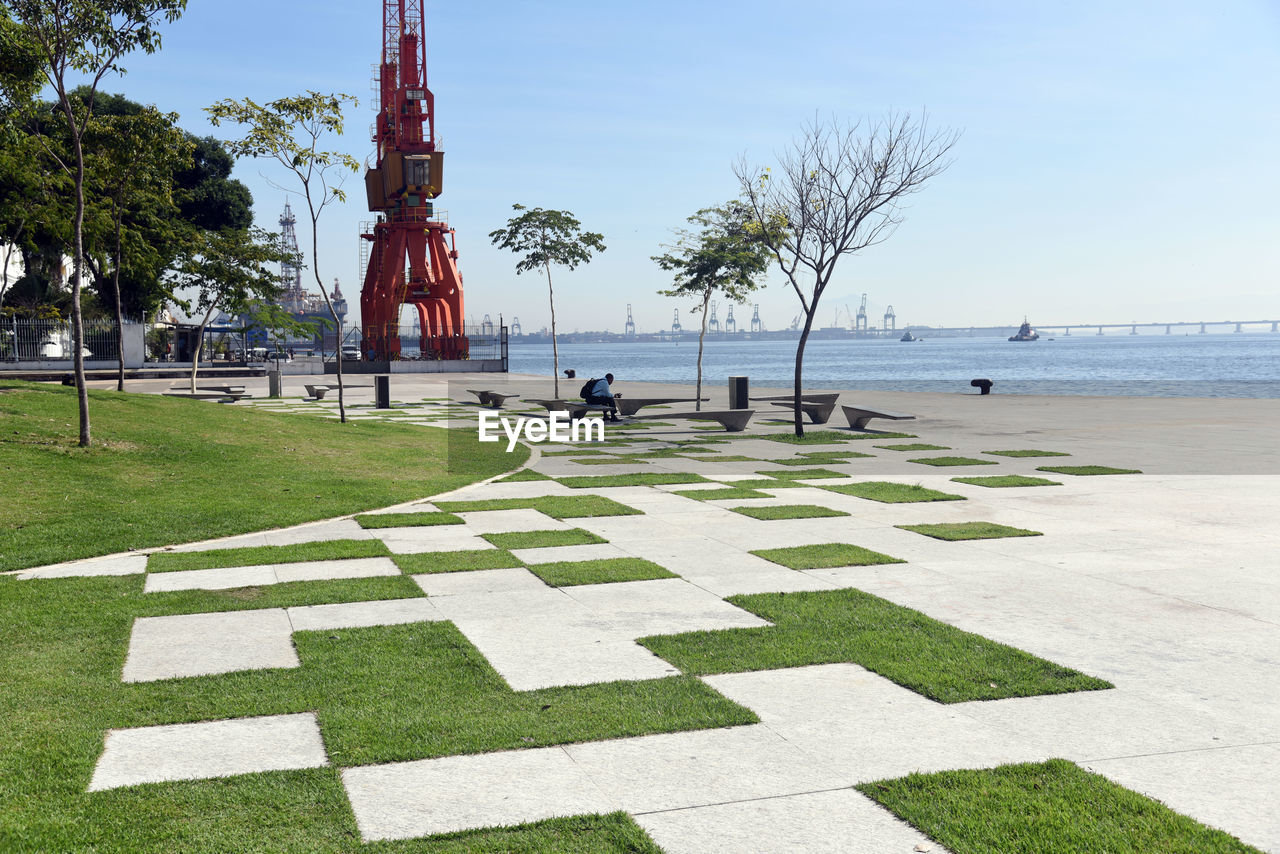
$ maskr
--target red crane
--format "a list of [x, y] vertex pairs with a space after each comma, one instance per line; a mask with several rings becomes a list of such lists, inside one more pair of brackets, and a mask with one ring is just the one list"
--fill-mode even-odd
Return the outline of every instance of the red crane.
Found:
[[379, 214], [372, 233], [361, 236], [373, 243], [361, 296], [363, 355], [374, 362], [400, 359], [399, 317], [403, 304], [415, 305], [419, 319], [421, 357], [433, 359], [466, 359], [469, 348], [463, 325], [463, 285], [458, 269], [454, 230], [435, 216], [433, 200], [441, 194], [443, 152], [436, 147], [433, 94], [426, 86], [423, 0], [383, 0], [383, 42], [379, 81], [380, 99], [374, 137], [378, 161], [365, 175], [369, 209]]

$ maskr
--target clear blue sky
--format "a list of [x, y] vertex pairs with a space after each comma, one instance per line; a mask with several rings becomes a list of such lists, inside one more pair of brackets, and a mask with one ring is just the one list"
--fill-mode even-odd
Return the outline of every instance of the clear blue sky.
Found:
[[[429, 3], [427, 7], [428, 70], [447, 167], [441, 207], [456, 230], [469, 317], [517, 315], [527, 332], [548, 323], [545, 279], [514, 273], [514, 257], [491, 247], [486, 234], [505, 223], [512, 203], [572, 210], [588, 229], [604, 233], [608, 250], [587, 266], [556, 276], [559, 329], [621, 329], [629, 301], [641, 331], [668, 327], [676, 306], [688, 326], [687, 305], [655, 294], [669, 280], [649, 259], [692, 211], [738, 194], [730, 166], [740, 154], [764, 166], [816, 114], [850, 117], [927, 109], [932, 125], [962, 130], [954, 166], [911, 200], [907, 221], [887, 243], [842, 261], [818, 316], [823, 325], [866, 292], [873, 326], [891, 303], [900, 328], [908, 324], [1052, 323], [1253, 318], [1280, 316], [1280, 110], [1280, 5], [1272, 0], [1038, 3], [967, 0], [923, 2], [543, 2]], [[106, 88], [181, 114], [185, 129], [223, 135], [208, 125], [200, 108], [226, 96], [268, 100], [308, 89], [354, 93], [362, 100], [338, 145], [364, 161], [370, 154], [371, 82], [380, 51], [380, 1], [294, 3], [193, 0], [184, 18], [166, 28], [162, 53], [128, 57], [126, 78], [107, 80]], [[366, 219], [360, 175], [351, 177], [349, 203], [329, 211], [321, 225], [321, 273], [356, 304], [363, 273], [357, 269], [357, 233]], [[285, 198], [262, 179], [266, 164], [245, 161], [236, 172], [253, 190], [258, 223], [274, 229]], [[784, 328], [800, 310], [790, 289], [776, 280], [757, 299], [766, 327]], [[749, 306], [734, 313], [745, 324]]]

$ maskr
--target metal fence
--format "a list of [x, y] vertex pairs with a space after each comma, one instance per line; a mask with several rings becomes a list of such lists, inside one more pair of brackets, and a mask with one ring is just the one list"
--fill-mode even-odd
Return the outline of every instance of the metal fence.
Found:
[[[66, 321], [15, 318], [0, 319], [0, 362], [64, 361], [74, 359], [74, 348], [71, 324]], [[117, 328], [113, 319], [83, 321], [83, 337], [84, 358], [91, 360], [117, 360], [119, 356]]]
[[[467, 340], [468, 360], [502, 360], [505, 364], [508, 357], [508, 327], [490, 323], [463, 327], [462, 331]], [[420, 328], [415, 322], [414, 324], [402, 324], [396, 329], [401, 343], [400, 359], [404, 360], [427, 359], [432, 357], [421, 355], [425, 349], [428, 354], [431, 350], [429, 341], [424, 349]], [[344, 347], [354, 342], [346, 341]]]

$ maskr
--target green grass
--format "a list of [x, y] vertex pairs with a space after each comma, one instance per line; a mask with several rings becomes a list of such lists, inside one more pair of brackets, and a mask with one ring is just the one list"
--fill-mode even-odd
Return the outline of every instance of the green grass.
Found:
[[853, 452], [849, 452], [835, 456], [816, 456], [806, 455], [793, 459], [768, 460], [768, 462], [778, 465], [792, 467], [811, 466], [817, 464], [835, 464], [844, 463], [847, 459], [872, 457], [875, 455]]
[[559, 854], [662, 854], [661, 850], [630, 816], [622, 812], [601, 815], [595, 814], [551, 819], [536, 823], [507, 827], [467, 831], [430, 837], [420, 841], [364, 846], [371, 852], [422, 852], [426, 854], [543, 854], [550, 851]]
[[997, 465], [995, 461], [959, 456], [940, 456], [942, 457], [918, 458], [908, 460], [909, 462], [939, 467], [985, 465]]
[[835, 430], [815, 430], [806, 432], [802, 437], [798, 437], [793, 433], [774, 433], [752, 437], [778, 442], [792, 444], [825, 444], [840, 443], [848, 441], [852, 438], [849, 433]]
[[756, 474], [764, 475], [779, 479], [788, 480], [831, 478], [845, 478], [849, 475], [832, 470], [820, 468], [794, 468], [790, 469], [757, 471]]
[[1015, 475], [998, 476], [958, 477], [950, 479], [955, 482], [993, 488], [1029, 487], [1034, 486], [1062, 485], [1061, 483], [1043, 478]]
[[817, 505], [775, 505], [758, 507], [747, 506], [727, 508], [735, 512], [754, 518], [764, 520], [788, 520], [792, 519], [838, 517], [851, 515], [845, 512]]
[[903, 563], [903, 560], [854, 545], [841, 543], [830, 543], [793, 547], [753, 550], [749, 553], [794, 570]]
[[624, 557], [586, 561], [546, 563], [529, 566], [528, 570], [551, 586], [558, 587], [596, 584], [678, 577], [659, 565], [644, 559]]
[[924, 451], [949, 450], [949, 446], [944, 446], [925, 443], [908, 443], [906, 444], [884, 445], [878, 445], [874, 447], [882, 449], [898, 451]]
[[570, 450], [549, 452], [545, 451], [540, 455], [544, 457], [586, 456], [598, 456], [606, 453], [602, 450], [591, 448], [585, 448], [579, 449], [575, 448]]
[[521, 567], [522, 563], [507, 551], [502, 549], [479, 549], [394, 555], [393, 560], [405, 573], [413, 574], [437, 573]]
[[500, 549], [510, 550], [607, 543], [605, 539], [583, 529], [576, 528], [567, 530], [551, 530], [511, 532], [482, 534], [481, 537]]
[[941, 622], [919, 612], [854, 589], [826, 591], [731, 596], [726, 600], [775, 624], [769, 627], [727, 629], [642, 638], [640, 643], [687, 674], [732, 673], [842, 662], [855, 663], [941, 704], [1112, 688], [1108, 683]]
[[1077, 854], [1081, 852], [1106, 852], [1110, 854], [1262, 854], [1233, 837], [1173, 811], [1159, 802], [1082, 769], [1067, 760], [1053, 759], [1046, 762], [1008, 765], [990, 769], [937, 772], [861, 784], [854, 787], [956, 854]]
[[1017, 449], [1013, 450], [1001, 450], [981, 451], [985, 454], [1016, 458], [1027, 457], [1043, 457], [1070, 456], [1070, 453], [1033, 449]]
[[259, 546], [184, 552], [158, 552], [150, 554], [146, 568], [152, 572], [192, 570], [314, 561], [387, 556], [391, 552], [380, 539], [363, 540], [330, 540], [279, 546]]
[[895, 526], [900, 529], [910, 531], [941, 540], [955, 541], [1015, 537], [1044, 536], [1039, 532], [987, 522], [966, 522], [964, 523], [952, 523], [901, 525]]
[[463, 520], [455, 515], [441, 512], [407, 512], [403, 513], [368, 514], [355, 517], [360, 526], [365, 529], [372, 529], [463, 524]]
[[376, 421], [338, 422], [160, 396], [90, 390], [89, 394], [94, 444], [87, 449], [78, 448], [76, 390], [58, 385], [1, 381], [0, 392], [0, 480], [24, 487], [0, 491], [0, 571], [125, 551], [228, 536], [356, 513], [428, 496], [507, 471], [527, 459], [526, 448], [507, 454], [500, 443], [479, 443], [474, 435], [449, 436], [446, 430]]
[[807, 486], [790, 478], [768, 477], [753, 479], [737, 480], [732, 482], [731, 488], [744, 489], [769, 489], [792, 488], [801, 488]]
[[965, 500], [963, 496], [946, 493], [916, 485], [893, 482], [870, 481], [851, 484], [822, 486], [821, 488], [843, 494], [886, 503], [908, 503], [959, 500]]
[[629, 486], [647, 486], [663, 484], [673, 484], [707, 482], [707, 478], [692, 473], [682, 472], [646, 472], [630, 474], [597, 476], [573, 476], [557, 478], [558, 483], [570, 488], [583, 488]]
[[606, 455], [608, 456], [581, 458], [572, 459], [569, 461], [581, 465], [648, 465], [648, 460], [642, 459], [637, 455], [624, 456]]
[[1134, 474], [1141, 474], [1142, 470], [1132, 469], [1116, 468], [1104, 466], [1091, 465], [1087, 466], [1047, 466], [1037, 467], [1037, 471], [1052, 473], [1083, 476]]
[[533, 509], [555, 519], [629, 515], [642, 515], [641, 511], [603, 496], [585, 495], [581, 496], [549, 496], [530, 498], [492, 499], [468, 501], [445, 501], [433, 502], [439, 509], [454, 513], [518, 509]]
[[[655, 851], [620, 815], [607, 820], [571, 818], [529, 829], [489, 830], [437, 840], [362, 844], [340, 777], [341, 767], [754, 723], [757, 717], [690, 676], [514, 693], [468, 640], [448, 622], [295, 633], [301, 666], [144, 683], [121, 683], [120, 668], [136, 617], [208, 611], [215, 601], [232, 610], [264, 604], [231, 599], [231, 592], [193, 591], [143, 595], [141, 576], [17, 582], [0, 578], [0, 745], [0, 851], [93, 851], [102, 854], [190, 851], [341, 852]], [[85, 791], [109, 729], [311, 711], [317, 713], [332, 767], [145, 785], [92, 793]], [[373, 582], [416, 587], [408, 577], [346, 581], [348, 589], [369, 590]], [[289, 586], [301, 591], [324, 586], [330, 602], [337, 587], [313, 582]]]
[[501, 483], [530, 481], [553, 480], [550, 476], [541, 473], [529, 468], [525, 468], [505, 477], [499, 479], [497, 482]]
[[918, 438], [917, 434], [902, 432], [866, 430], [849, 433], [846, 437], [851, 440], [867, 440], [903, 439]]
[[696, 456], [687, 456], [687, 458], [695, 461], [712, 463], [723, 462], [766, 462], [758, 458], [750, 457], [739, 455], [720, 454], [718, 455]]
[[702, 501], [721, 500], [736, 500], [762, 498], [770, 498], [769, 494], [750, 489], [734, 487], [726, 487], [720, 489], [698, 490], [686, 490], [673, 493], [684, 497]]

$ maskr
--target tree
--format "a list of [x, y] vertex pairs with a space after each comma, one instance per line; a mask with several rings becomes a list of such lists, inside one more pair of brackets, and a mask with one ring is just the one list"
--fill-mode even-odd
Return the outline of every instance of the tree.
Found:
[[100, 280], [106, 280], [116, 323], [118, 359], [117, 390], [124, 391], [123, 312], [121, 273], [127, 259], [132, 267], [149, 266], [158, 273], [158, 262], [166, 261], [157, 245], [138, 225], [139, 214], [148, 215], [153, 234], [178, 213], [172, 197], [173, 172], [189, 160], [193, 145], [176, 126], [177, 114], [162, 114], [153, 107], [146, 107], [132, 114], [99, 117], [91, 126], [93, 158], [91, 173], [100, 215], [104, 261], [92, 265]]
[[799, 299], [806, 319], [796, 351], [794, 385], [794, 420], [796, 436], [803, 436], [801, 401], [803, 354], [821, 299], [840, 258], [885, 241], [903, 220], [902, 199], [922, 189], [925, 183], [950, 166], [948, 156], [958, 139], [956, 131], [930, 131], [925, 120], [915, 123], [909, 113], [889, 114], [883, 119], [845, 125], [835, 118], [826, 123], [815, 119], [779, 158], [778, 172], [751, 166], [741, 159], [734, 167], [744, 198], [763, 237]]
[[[7, 6], [40, 57], [44, 79], [56, 92], [73, 144], [73, 163], [63, 163], [64, 169], [74, 177], [75, 196], [72, 309], [75, 379], [79, 404], [79, 445], [86, 448], [92, 443], [83, 360], [83, 321], [80, 304], [81, 279], [84, 265], [83, 229], [85, 205], [85, 153], [82, 140], [94, 110], [94, 96], [103, 77], [109, 72], [124, 73], [117, 63], [120, 57], [138, 48], [150, 54], [160, 47], [159, 20], [175, 21], [185, 9], [186, 0], [6, 0]], [[67, 79], [76, 72], [89, 77], [88, 96], [77, 111], [72, 101]]]
[[[190, 390], [194, 395], [205, 328], [219, 309], [231, 314], [260, 313], [270, 310], [282, 289], [276, 265], [288, 257], [280, 249], [274, 235], [257, 228], [246, 230], [227, 230], [200, 233], [198, 242], [181, 257], [172, 279], [174, 291], [191, 289], [195, 291], [195, 298], [184, 305], [186, 309], [202, 315], [199, 325], [190, 381]], [[283, 317], [273, 314], [264, 323], [271, 329], [287, 323]]]
[[652, 258], [663, 270], [675, 273], [673, 288], [658, 292], [668, 296], [697, 298], [702, 316], [697, 360], [695, 408], [700, 410], [702, 383], [702, 359], [708, 319], [708, 305], [717, 291], [733, 302], [740, 302], [759, 285], [759, 279], [772, 261], [773, 255], [761, 236], [751, 211], [741, 201], [735, 200], [718, 207], [702, 209], [686, 220], [700, 229], [696, 231], [680, 230], [675, 244], [668, 247], [668, 252]]
[[227, 99], [205, 109], [214, 125], [219, 127], [223, 121], [231, 121], [246, 127], [244, 139], [227, 141], [226, 145], [235, 156], [263, 157], [275, 160], [293, 175], [302, 188], [310, 219], [312, 238], [312, 272], [337, 330], [336, 376], [338, 385], [340, 422], [346, 422], [341, 350], [342, 346], [340, 321], [321, 277], [318, 254], [318, 220], [324, 208], [334, 202], [345, 202], [346, 197], [341, 188], [342, 178], [359, 170], [359, 162], [346, 153], [320, 150], [321, 140], [332, 134], [341, 135], [343, 128], [342, 108], [345, 102], [358, 103], [353, 96], [342, 94], [323, 94], [308, 90], [304, 95], [284, 98], [260, 106], [248, 98], [241, 101]]
[[568, 211], [545, 210], [540, 208], [526, 209], [524, 205], [514, 204], [512, 210], [525, 212], [508, 220], [506, 228], [497, 229], [489, 233], [492, 244], [524, 256], [516, 265], [517, 274], [542, 268], [546, 273], [550, 306], [553, 353], [554, 397], [559, 398], [559, 386], [558, 351], [551, 270], [552, 265], [567, 267], [571, 271], [592, 258], [592, 250], [603, 252], [606, 248], [601, 234], [581, 231], [580, 222]]

